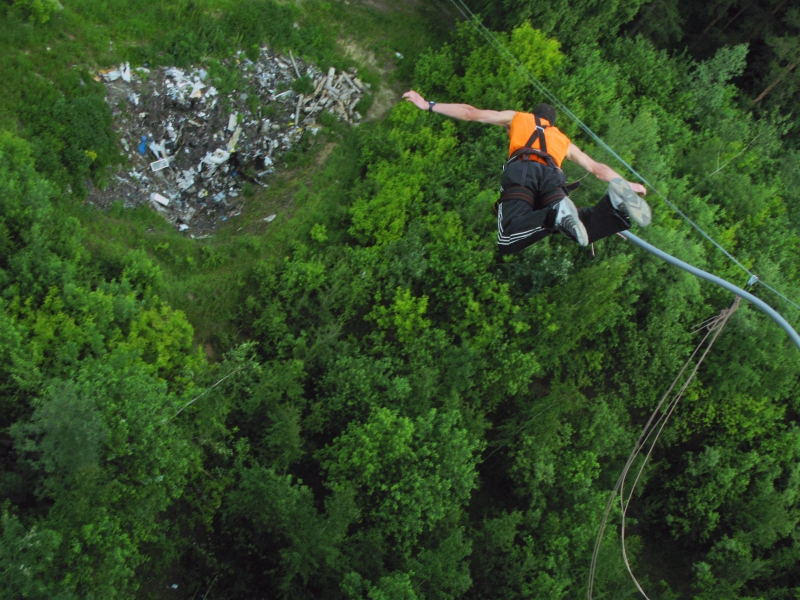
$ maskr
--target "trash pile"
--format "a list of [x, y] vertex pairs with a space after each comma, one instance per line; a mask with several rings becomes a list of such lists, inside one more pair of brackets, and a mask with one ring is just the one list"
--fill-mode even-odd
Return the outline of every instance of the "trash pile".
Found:
[[[237, 70], [242, 89], [222, 96], [205, 68], [180, 69], [173, 67], [150, 70], [145, 66], [132, 69], [127, 63], [118, 68], [99, 71], [95, 79], [104, 82], [115, 125], [130, 165], [128, 172], [118, 172], [105, 190], [93, 190], [88, 200], [101, 207], [121, 198], [129, 208], [147, 202], [179, 230], [208, 231], [224, 220], [240, 215], [244, 207], [242, 191], [245, 182], [267, 188], [278, 158], [299, 143], [306, 131], [317, 134], [316, 118], [325, 110], [348, 123], [357, 125], [363, 117], [354, 109], [371, 87], [360, 80], [356, 69], [338, 72], [333, 67], [325, 73], [290, 54], [288, 59], [262, 47], [258, 61], [251, 61], [241, 51], [221, 64], [225, 68]], [[313, 84], [313, 92], [305, 95], [292, 90], [293, 84], [304, 76]]]

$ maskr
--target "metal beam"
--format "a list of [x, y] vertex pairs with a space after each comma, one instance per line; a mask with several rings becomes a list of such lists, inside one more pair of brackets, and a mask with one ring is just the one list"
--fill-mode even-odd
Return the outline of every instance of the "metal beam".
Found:
[[625, 238], [647, 251], [664, 260], [692, 274], [715, 284], [747, 300], [763, 311], [784, 329], [798, 348], [800, 349], [800, 336], [780, 314], [762, 300], [729, 282], [686, 263], [668, 254], [637, 237], [629, 231], [619, 233]]

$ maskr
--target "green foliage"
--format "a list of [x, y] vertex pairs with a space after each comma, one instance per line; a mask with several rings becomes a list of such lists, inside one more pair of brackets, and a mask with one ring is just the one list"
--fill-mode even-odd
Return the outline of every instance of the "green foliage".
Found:
[[528, 0], [513, 3], [509, 0], [477, 0], [469, 3], [486, 15], [495, 28], [509, 29], [530, 22], [543, 32], [573, 45], [613, 38], [623, 25], [632, 19], [644, 4], [645, 0], [612, 0], [599, 6], [591, 2], [568, 2], [564, 0], [555, 0], [545, 3]]
[[[520, 70], [497, 57], [495, 49], [486, 45], [470, 25], [465, 23], [459, 27], [457, 42], [463, 56], [455, 56], [450, 46], [426, 54], [421, 57], [415, 73], [420, 89], [427, 93], [440, 95], [443, 90], [454, 101], [465, 102], [496, 110], [515, 109], [523, 110], [530, 97], [530, 83]], [[538, 78], [550, 76], [563, 60], [558, 41], [546, 37], [542, 32], [525, 23], [508, 36], [500, 34], [499, 39], [525, 68]]]
[[[225, 513], [229, 521], [228, 532], [241, 546], [249, 548], [249, 566], [240, 570], [254, 578], [258, 577], [257, 565], [267, 565], [274, 560], [281, 566], [277, 587], [285, 597], [301, 591], [313, 579], [326, 576], [324, 572], [338, 569], [342, 560], [340, 547], [346, 535], [348, 527], [357, 514], [350, 491], [343, 490], [326, 500], [326, 513], [322, 516], [316, 511], [312, 491], [300, 482], [293, 482], [291, 475], [279, 476], [274, 471], [255, 465], [247, 469], [241, 464], [241, 479], [226, 500]], [[258, 579], [253, 579], [249, 585], [259, 585]], [[237, 523], [243, 518], [247, 520], [245, 524]]]
[[24, 568], [7, 586], [29, 597], [126, 596], [136, 588], [135, 569], [147, 560], [139, 551], [144, 544], [159, 542], [167, 532], [157, 526], [157, 519], [181, 493], [198, 450], [183, 441], [169, 419], [205, 364], [191, 349], [192, 330], [182, 315], [163, 306], [154, 293], [160, 286], [160, 272], [142, 253], [131, 253], [109, 270], [110, 279], [103, 280], [82, 245], [82, 228], [52, 204], [53, 188], [34, 171], [30, 146], [8, 134], [0, 135], [0, 184], [3, 190], [0, 218], [5, 236], [4, 277], [6, 282], [0, 322], [4, 330], [4, 423], [13, 438], [14, 458], [7, 461], [1, 478], [4, 494], [13, 499], [21, 517], [6, 515], [3, 527], [10, 546], [2, 560], [39, 560], [48, 568]]
[[37, 78], [31, 77], [26, 80], [22, 89], [17, 112], [24, 126], [24, 136], [32, 142], [38, 170], [63, 186], [70, 186], [75, 193], [82, 197], [86, 194], [86, 179], [95, 178], [100, 184], [106, 175], [106, 167], [118, 159], [110, 129], [112, 116], [103, 96], [104, 92], [103, 86], [94, 82], [88, 73], [73, 70], [60, 78], [60, 90]]
[[303, 75], [302, 77], [295, 79], [292, 85], [292, 89], [296, 92], [300, 94], [308, 95], [314, 92], [314, 83], [312, 78], [307, 75]]
[[356, 487], [363, 519], [389, 536], [396, 552], [403, 555], [408, 553], [422, 533], [431, 529], [466, 501], [475, 483], [475, 458], [476, 442], [470, 440], [465, 430], [458, 428], [460, 415], [456, 412], [439, 415], [435, 410], [413, 421], [386, 409], [377, 409], [363, 426], [351, 426], [324, 454], [323, 466], [329, 474], [329, 486], [338, 490], [349, 484]]
[[177, 408], [178, 399], [168, 394], [165, 384], [157, 382], [126, 353], [117, 352], [104, 359], [86, 361], [77, 372], [75, 381], [55, 382], [49, 389], [47, 397], [36, 403], [36, 408], [29, 422], [15, 424], [11, 429], [18, 451], [26, 458], [40, 482], [38, 494], [52, 505], [41, 525], [60, 533], [61, 542], [54, 554], [54, 567], [44, 580], [81, 595], [101, 592], [108, 597], [123, 596], [137, 587], [133, 577], [136, 567], [146, 559], [139, 552], [140, 544], [156, 540], [167, 532], [159, 528], [154, 518], [181, 494], [188, 469], [196, 453], [189, 445], [176, 437], [175, 428], [167, 423], [167, 415]]
[[14, 11], [20, 12], [23, 16], [33, 23], [46, 23], [54, 13], [64, 8], [58, 0], [13, 0], [12, 6]]
[[[49, 598], [163, 596], [175, 580], [188, 596], [312, 598], [573, 598], [584, 594], [590, 553], [606, 501], [647, 414], [694, 347], [696, 326], [731, 302], [725, 294], [636, 252], [616, 237], [599, 242], [591, 255], [556, 235], [511, 258], [495, 256], [491, 210], [507, 140], [502, 129], [445, 120], [402, 102], [386, 119], [346, 131], [331, 115], [321, 116], [337, 146], [328, 165], [303, 180], [317, 154], [309, 136], [290, 158], [295, 181], [274, 184], [269, 200], [293, 196], [298, 208], [260, 237], [222, 231], [201, 245], [177, 235], [148, 210], [87, 212], [55, 196], [57, 186], [80, 196], [89, 177], [99, 183], [116, 158], [101, 86], [71, 65], [147, 61], [152, 65], [204, 62], [221, 92], [243, 85], [219, 60], [241, 47], [252, 60], [264, 45], [342, 67], [335, 45], [357, 39], [383, 62], [403, 52], [396, 74], [433, 98], [499, 109], [526, 109], [544, 99], [465, 23], [432, 50], [415, 12], [371, 12], [355, 3], [185, 2], [142, 7], [127, 0], [77, 0], [44, 26], [23, 25], [6, 4], [3, 55], [0, 117], [30, 141], [0, 133], [0, 394], [6, 443], [0, 444], [3, 508], [0, 583], [15, 596]], [[659, 189], [752, 269], [797, 298], [797, 157], [784, 146], [792, 123], [768, 110], [758, 120], [742, 108], [741, 73], [758, 44], [723, 47], [691, 58], [618, 33], [642, 3], [633, 0], [603, 5], [484, 2], [490, 22], [520, 24], [498, 35], [516, 57]], [[649, 597], [725, 597], [784, 598], [797, 592], [798, 373], [795, 355], [780, 330], [743, 305], [733, 316], [665, 429], [632, 500], [627, 553]], [[653, 225], [641, 235], [676, 256], [735, 281], [741, 273], [656, 199]], [[636, 593], [619, 554], [619, 538], [611, 527], [601, 546], [595, 597], [630, 597]], [[648, 34], [647, 15], [661, 15], [661, 43], [671, 43], [688, 23], [671, 1], [646, 6], [631, 28]], [[778, 9], [767, 45], [779, 56], [770, 78], [791, 63], [793, 20]], [[562, 115], [558, 125], [595, 158], [619, 167]], [[573, 199], [585, 207], [601, 198], [605, 186], [588, 178]], [[714, 18], [722, 6], [681, 9]], [[223, 360], [209, 367], [200, 350]], [[569, 179], [583, 175], [565, 164]], [[294, 88], [310, 91], [305, 77]]]
[[0, 544], [0, 582], [2, 582], [4, 592], [11, 597], [40, 598], [56, 598], [60, 600], [68, 600], [76, 597], [68, 591], [53, 589], [47, 585], [46, 579], [52, 566], [55, 552], [61, 542], [60, 536], [52, 530], [39, 530], [34, 526], [27, 530], [15, 515], [10, 514], [5, 507], [2, 519], [2, 544]]

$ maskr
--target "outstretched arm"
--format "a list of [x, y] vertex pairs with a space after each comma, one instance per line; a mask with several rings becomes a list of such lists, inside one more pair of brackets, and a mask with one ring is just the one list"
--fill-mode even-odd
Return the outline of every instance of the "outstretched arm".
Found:
[[[582, 151], [575, 145], [571, 143], [567, 152], [566, 158], [574, 162], [589, 172], [602, 181], [609, 182], [613, 179], [622, 177], [607, 165], [596, 161]], [[646, 195], [646, 188], [640, 184], [628, 181], [629, 186], [634, 192], [642, 195]]]
[[[468, 104], [436, 103], [433, 107], [432, 111], [443, 115], [461, 120], [478, 122], [497, 125], [508, 128], [517, 111], [499, 111], [478, 109]], [[412, 90], [403, 94], [403, 98], [409, 101], [422, 110], [429, 110], [429, 103], [420, 94]]]

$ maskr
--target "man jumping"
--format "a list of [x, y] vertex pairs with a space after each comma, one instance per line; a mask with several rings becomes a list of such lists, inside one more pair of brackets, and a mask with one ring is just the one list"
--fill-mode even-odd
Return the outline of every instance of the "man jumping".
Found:
[[[646, 195], [646, 188], [640, 184], [626, 181], [610, 167], [594, 160], [572, 143], [556, 126], [556, 109], [548, 104], [538, 104], [532, 112], [481, 110], [467, 104], [450, 104], [427, 101], [413, 89], [402, 96], [422, 110], [439, 113], [456, 119], [498, 125], [507, 129], [510, 138], [509, 155], [501, 180], [501, 196], [496, 205], [498, 221], [498, 244], [501, 255], [515, 253], [557, 231], [584, 246], [629, 228], [632, 220], [641, 226], [648, 226], [651, 218], [650, 206], [636, 194]], [[560, 167], [565, 158], [574, 162], [601, 180], [609, 183], [609, 190], [596, 205], [578, 211], [568, 195], [565, 177]]]

